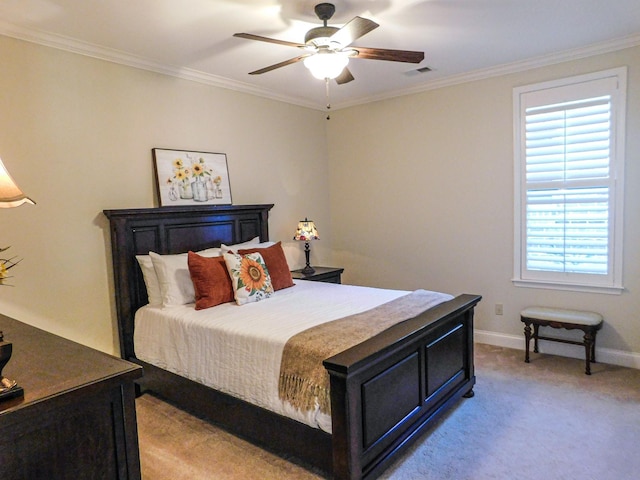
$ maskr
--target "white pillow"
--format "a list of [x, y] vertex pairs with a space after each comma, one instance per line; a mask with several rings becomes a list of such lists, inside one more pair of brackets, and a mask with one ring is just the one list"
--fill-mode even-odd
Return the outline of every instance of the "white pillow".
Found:
[[223, 254], [232, 284], [234, 291], [234, 296], [237, 304], [242, 305], [253, 302], [257, 302], [266, 298], [270, 297], [273, 292], [272, 282], [265, 262], [261, 254], [257, 252], [249, 254], [243, 255], [232, 253], [225, 253]]
[[208, 257], [213, 257], [222, 256], [222, 249], [218, 247], [212, 247], [214, 248], [210, 248], [203, 250], [195, 252], [196, 253], [201, 256]]
[[[150, 257], [157, 277], [160, 293], [160, 304], [164, 307], [187, 304], [195, 302], [195, 294], [193, 285], [188, 268], [188, 253], [169, 255], [161, 255], [154, 252], [149, 252]], [[203, 250], [196, 253], [204, 257], [216, 257], [221, 255], [221, 249], [216, 247]]]
[[258, 248], [266, 248], [275, 244], [275, 242], [264, 242], [260, 243], [259, 237], [254, 237], [254, 238], [246, 242], [241, 243], [232, 245], [228, 245], [222, 244], [221, 249], [223, 254], [231, 251], [235, 253], [239, 250], [243, 249]]
[[149, 255], [136, 255], [136, 258], [140, 266], [145, 284], [148, 298], [149, 305], [154, 306], [161, 306], [162, 302], [161, 291], [157, 276], [151, 259]]

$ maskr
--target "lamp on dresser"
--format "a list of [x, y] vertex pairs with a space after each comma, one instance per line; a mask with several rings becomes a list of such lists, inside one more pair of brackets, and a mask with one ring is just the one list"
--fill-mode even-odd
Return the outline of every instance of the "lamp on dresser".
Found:
[[297, 241], [305, 241], [305, 252], [306, 266], [300, 272], [307, 275], [314, 273], [315, 269], [310, 264], [310, 246], [309, 242], [315, 240], [320, 240], [319, 235], [314, 222], [306, 218], [303, 220], [299, 221], [296, 233], [293, 239]]
[[[25, 203], [35, 204], [35, 202], [25, 195], [15, 182], [0, 159], [0, 208], [8, 208], [17, 207]], [[11, 358], [12, 352], [12, 343], [4, 341], [3, 333], [0, 330], [0, 400], [20, 396], [24, 393], [22, 387], [19, 386], [15, 380], [10, 380], [2, 375], [2, 371]], [[7, 259], [0, 259], [0, 286], [6, 277], [7, 271], [18, 263], [13, 258]], [[0, 248], [0, 252], [5, 250], [9, 247], [4, 248]]]

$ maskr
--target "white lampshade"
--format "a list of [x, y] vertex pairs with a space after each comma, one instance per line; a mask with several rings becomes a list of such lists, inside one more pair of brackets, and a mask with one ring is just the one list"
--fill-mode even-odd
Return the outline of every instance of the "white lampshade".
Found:
[[0, 208], [7, 208], [16, 207], [26, 203], [36, 204], [35, 202], [25, 195], [16, 184], [15, 182], [0, 159]]
[[339, 76], [349, 62], [349, 56], [334, 52], [319, 51], [318, 53], [305, 58], [303, 62], [305, 67], [309, 69], [314, 77], [320, 79], [333, 79]]

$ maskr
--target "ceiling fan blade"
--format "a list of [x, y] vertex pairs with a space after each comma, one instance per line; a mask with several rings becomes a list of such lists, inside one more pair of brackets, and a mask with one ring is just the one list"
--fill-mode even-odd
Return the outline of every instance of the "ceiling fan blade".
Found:
[[357, 58], [381, 60], [414, 63], [420, 63], [424, 58], [424, 52], [386, 49], [362, 47], [353, 46], [349, 48], [355, 50], [359, 53], [354, 57]]
[[268, 72], [297, 62], [309, 56], [310, 55], [303, 55], [275, 64], [263, 68], [249, 73], [251, 75], [256, 75]]
[[347, 67], [345, 67], [339, 76], [335, 78], [336, 83], [340, 85], [343, 84], [347, 83], [354, 80], [353, 76]]
[[287, 41], [275, 39], [270, 38], [252, 34], [244, 33], [236, 33], [232, 36], [236, 37], [265, 42], [300, 48], [305, 48], [307, 45]]
[[343, 47], [350, 45], [352, 42], [368, 33], [378, 27], [380, 25], [371, 20], [356, 16], [331, 36], [330, 41], [339, 43]]

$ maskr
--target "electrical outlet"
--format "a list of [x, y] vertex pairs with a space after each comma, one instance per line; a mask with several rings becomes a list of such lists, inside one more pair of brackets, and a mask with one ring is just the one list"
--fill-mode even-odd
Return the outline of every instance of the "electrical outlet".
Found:
[[496, 304], [495, 305], [495, 314], [498, 315], [503, 315], [503, 305], [502, 303], [498, 303]]

